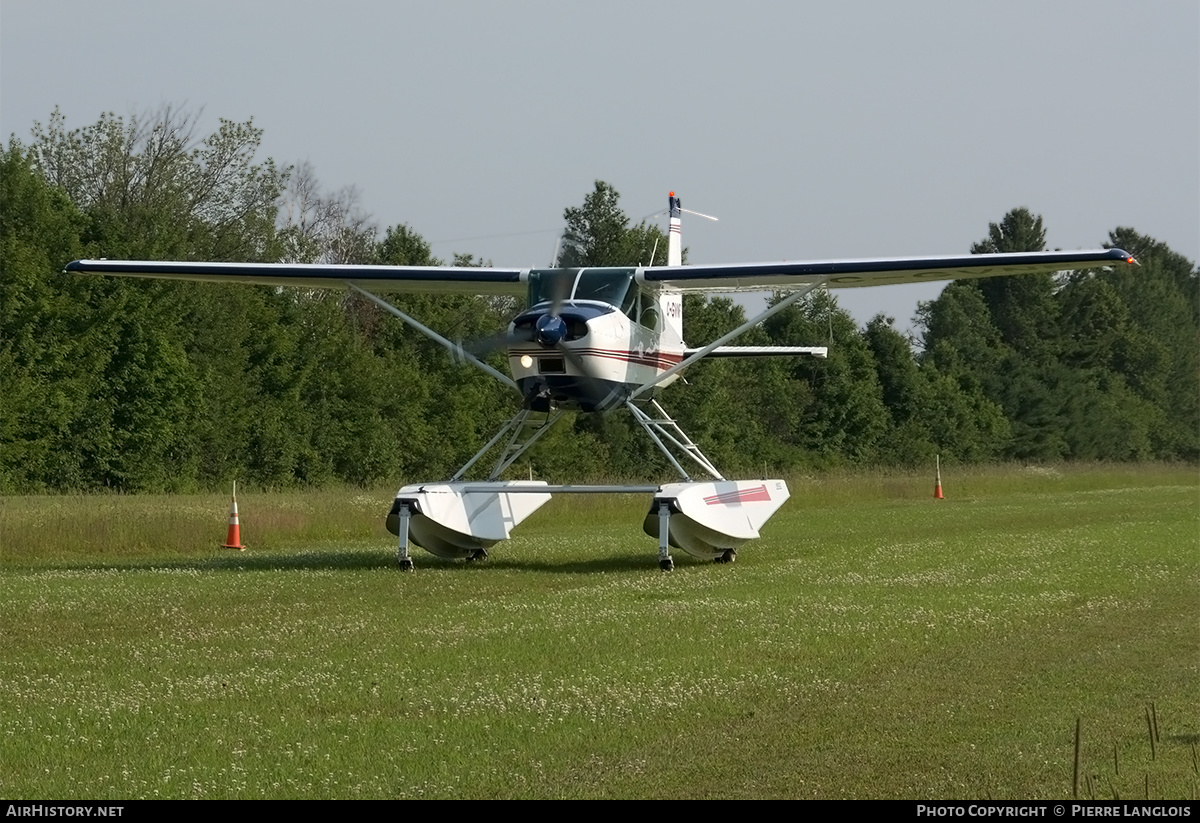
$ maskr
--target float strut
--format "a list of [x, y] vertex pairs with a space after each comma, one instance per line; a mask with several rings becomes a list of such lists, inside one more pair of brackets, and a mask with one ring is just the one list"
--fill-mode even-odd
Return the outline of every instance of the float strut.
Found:
[[398, 535], [398, 561], [402, 570], [411, 571], [414, 566], [413, 562], [408, 552], [408, 544], [410, 516], [410, 504], [402, 502], [399, 506], [397, 531]]
[[659, 499], [658, 504], [659, 530], [659, 564], [661, 569], [665, 571], [673, 571], [673, 560], [670, 555], [669, 536], [670, 506], [668, 501]]

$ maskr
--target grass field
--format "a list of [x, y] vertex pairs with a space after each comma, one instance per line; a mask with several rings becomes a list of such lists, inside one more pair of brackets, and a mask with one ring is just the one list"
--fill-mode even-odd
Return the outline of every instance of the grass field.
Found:
[[1079, 796], [1196, 798], [1200, 791], [1200, 482], [1195, 466], [976, 469], [943, 475], [948, 500], [933, 502], [931, 477], [864, 473], [791, 479], [792, 499], [730, 566], [698, 562], [679, 552], [671, 575], [656, 569], [656, 541], [640, 532], [646, 498], [555, 499], [480, 565], [445, 562], [416, 550], [417, 572], [400, 574], [382, 524], [390, 493], [240, 494], [245, 553], [223, 552], [226, 497], [25, 497], [0, 500], [0, 796], [58, 798], [201, 797], [773, 797], [1066, 798], [1072, 794], [1075, 721], [1082, 721]]

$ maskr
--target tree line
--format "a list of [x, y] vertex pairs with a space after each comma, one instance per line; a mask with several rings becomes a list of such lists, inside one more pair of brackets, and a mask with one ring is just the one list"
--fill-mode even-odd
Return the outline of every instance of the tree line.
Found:
[[[194, 116], [167, 109], [142, 117], [103, 116], [93, 125], [69, 131], [58, 111], [24, 143], [11, 137], [0, 157], [0, 493], [87, 490], [186, 491], [223, 486], [235, 478], [262, 488], [444, 479], [514, 413], [518, 401], [509, 391], [351, 293], [61, 275], [63, 264], [78, 258], [323, 262], [440, 265], [427, 242], [407, 223], [378, 229], [359, 207], [356, 190], [325, 191], [308, 165], [286, 169], [257, 159], [263, 134], [253, 123], [221, 122], [215, 133], [199, 135]], [[881, 314], [861, 329], [827, 292], [816, 292], [745, 334], [741, 345], [813, 345], [831, 341], [828, 359], [704, 360], [662, 393], [662, 402], [724, 472], [783, 473], [845, 465], [895, 465], [994, 460], [1200, 460], [1200, 282], [1195, 264], [1148, 236], [1117, 227], [1108, 242], [1135, 255], [1142, 265], [1111, 271], [954, 282], [920, 310], [915, 341]], [[549, 433], [514, 471], [553, 481], [670, 477], [669, 471], [625, 414], [578, 415]], [[580, 206], [564, 210], [563, 265], [629, 265], [665, 262], [666, 238], [656, 226], [628, 221], [613, 187], [599, 181]], [[516, 301], [488, 297], [404, 295], [392, 302], [452, 340], [492, 336], [520, 307]], [[685, 335], [692, 346], [708, 343], [745, 320], [742, 308], [724, 297], [685, 299]], [[1042, 219], [1018, 208], [990, 226], [973, 253], [1044, 250]], [[451, 264], [483, 265], [469, 254], [455, 254]], [[493, 353], [492, 364], [504, 371], [504, 354]]]

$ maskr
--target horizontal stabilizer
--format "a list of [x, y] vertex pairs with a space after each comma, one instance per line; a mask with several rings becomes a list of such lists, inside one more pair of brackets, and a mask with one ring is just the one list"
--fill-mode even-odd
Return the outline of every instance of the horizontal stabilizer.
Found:
[[[706, 357], [742, 357], [787, 356], [809, 356], [826, 360], [828, 353], [827, 347], [762, 346], [720, 346], [709, 353]], [[685, 356], [689, 356], [702, 350], [697, 348], [685, 349]]]

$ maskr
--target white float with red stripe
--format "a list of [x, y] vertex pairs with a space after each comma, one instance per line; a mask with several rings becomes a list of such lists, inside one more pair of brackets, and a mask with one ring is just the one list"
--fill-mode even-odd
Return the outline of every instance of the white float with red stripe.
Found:
[[658, 485], [551, 485], [540, 482], [459, 482], [409, 485], [400, 490], [387, 520], [387, 529], [398, 536], [401, 561], [406, 560], [409, 540], [438, 556], [453, 559], [485, 557], [490, 546], [509, 537], [512, 529], [556, 494], [621, 494], [653, 492], [654, 498], [642, 527], [648, 535], [659, 538], [662, 568], [673, 568], [669, 547], [679, 548], [696, 558], [729, 562], [744, 543], [759, 537], [759, 530], [790, 496], [786, 483], [777, 479], [741, 481], [686, 482]]
[[662, 537], [663, 505], [667, 508], [669, 544], [701, 559], [732, 559], [732, 552], [748, 541], [759, 537], [759, 530], [790, 496], [786, 483], [781, 479], [764, 480], [669, 483], [661, 486], [642, 527], [648, 535]]

